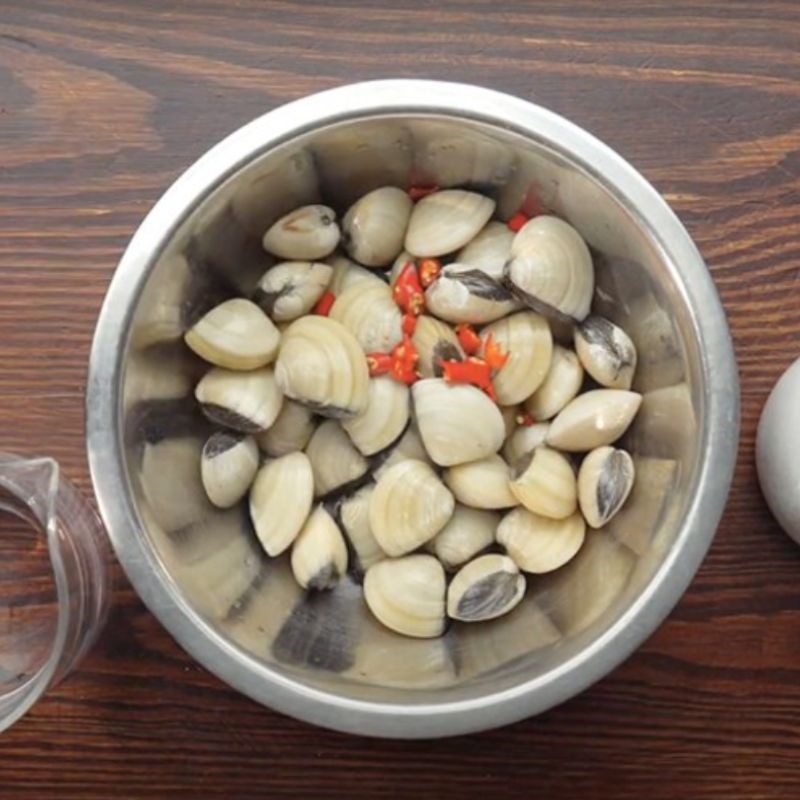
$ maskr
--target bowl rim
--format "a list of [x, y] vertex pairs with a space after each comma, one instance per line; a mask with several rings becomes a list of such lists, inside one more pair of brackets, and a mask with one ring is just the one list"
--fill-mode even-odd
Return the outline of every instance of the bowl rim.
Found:
[[[687, 231], [657, 191], [632, 166], [594, 136], [551, 111], [510, 95], [468, 84], [423, 80], [382, 80], [352, 84], [310, 95], [272, 110], [233, 132], [190, 166], [157, 201], [132, 238], [111, 281], [97, 323], [91, 351], [86, 396], [87, 455], [98, 505], [119, 561], [141, 599], [185, 650], [221, 679], [258, 702], [302, 720], [344, 732], [400, 738], [427, 738], [485, 730], [537, 714], [579, 693], [626, 659], [659, 625], [683, 595], [711, 543], [726, 500], [736, 460], [739, 422], [739, 390], [735, 356], [724, 311], [705, 263]], [[696, 484], [674, 544], [643, 590], [607, 630], [566, 662], [540, 676], [505, 689], [466, 700], [405, 704], [349, 699], [280, 674], [220, 634], [188, 604], [150, 546], [130, 496], [121, 437], [121, 369], [135, 303], [153, 265], [182, 222], [214, 190], [258, 156], [321, 126], [362, 119], [397, 115], [432, 115], [466, 119], [542, 141], [574, 162], [602, 165], [602, 179], [646, 231], [680, 281], [698, 338], [705, 413]]]

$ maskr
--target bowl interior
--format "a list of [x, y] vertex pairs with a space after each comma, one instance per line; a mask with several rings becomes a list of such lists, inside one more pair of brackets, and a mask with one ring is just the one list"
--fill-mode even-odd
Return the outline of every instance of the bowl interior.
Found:
[[[477, 121], [437, 115], [364, 117], [304, 133], [248, 162], [186, 215], [149, 273], [133, 315], [122, 371], [121, 418], [129, 489], [148, 542], [174, 591], [204, 625], [243, 656], [283, 677], [342, 697], [408, 704], [464, 700], [503, 690], [565, 667], [575, 655], [594, 645], [642, 592], [675, 543], [696, 484], [705, 429], [703, 373], [692, 312], [672, 264], [636, 214], [594, 170], [558, 145]], [[440, 640], [409, 640], [382, 629], [365, 611], [358, 583], [347, 579], [335, 591], [306, 595], [295, 585], [284, 558], [269, 560], [262, 555], [243, 507], [224, 512], [211, 508], [199, 482], [199, 452], [209, 429], [191, 400], [193, 386], [205, 367], [184, 348], [180, 336], [196, 318], [222, 299], [248, 293], [271, 261], [259, 245], [262, 232], [282, 214], [301, 204], [323, 201], [342, 213], [355, 198], [380, 185], [408, 186], [413, 183], [473, 187], [496, 198], [499, 219], [506, 220], [518, 209], [548, 208], [574, 225], [593, 249], [597, 276], [596, 309], [622, 325], [636, 343], [640, 357], [634, 388], [645, 396], [641, 411], [624, 441], [636, 461], [637, 483], [629, 503], [605, 530], [590, 533], [576, 560], [554, 574], [530, 579], [526, 599], [510, 616], [484, 625], [454, 624]]]

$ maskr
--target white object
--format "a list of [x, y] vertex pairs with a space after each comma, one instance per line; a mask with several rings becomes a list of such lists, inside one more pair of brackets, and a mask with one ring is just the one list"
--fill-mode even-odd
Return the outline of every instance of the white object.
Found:
[[763, 409], [758, 429], [756, 447], [756, 463], [761, 488], [770, 510], [786, 533], [800, 545], [800, 465], [797, 443], [800, 438], [800, 359], [797, 359], [785, 372], [775, 385]]

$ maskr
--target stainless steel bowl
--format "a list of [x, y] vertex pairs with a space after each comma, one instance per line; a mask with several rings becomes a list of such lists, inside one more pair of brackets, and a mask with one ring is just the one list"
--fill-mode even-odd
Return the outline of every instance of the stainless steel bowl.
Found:
[[[88, 452], [98, 501], [119, 559], [142, 599], [187, 651], [219, 677], [259, 702], [307, 721], [345, 731], [396, 737], [442, 736], [493, 727], [542, 711], [574, 695], [615, 667], [654, 630], [682, 595], [710, 544], [726, 498], [735, 458], [738, 426], [737, 373], [726, 321], [708, 271], [686, 231], [654, 189], [620, 157], [580, 128], [533, 104], [478, 87], [426, 81], [380, 81], [337, 88], [281, 107], [235, 132], [198, 161], [167, 191], [136, 232], [114, 276], [96, 329], [88, 387]], [[259, 236], [280, 214], [321, 197], [341, 211], [360, 193], [387, 183], [405, 187], [414, 181], [449, 186], [473, 185], [497, 197], [499, 214], [506, 219], [524, 203], [541, 202], [575, 225], [595, 251], [599, 307], [631, 333], [641, 355], [635, 387], [645, 400], [626, 444], [635, 455], [638, 483], [627, 507], [605, 531], [592, 533], [577, 559], [554, 574], [532, 581], [526, 601], [508, 618], [484, 625], [454, 626], [442, 640], [410, 641], [383, 630], [366, 615], [357, 585], [348, 581], [331, 593], [305, 596], [296, 588], [283, 560], [271, 562], [261, 556], [243, 511], [215, 512], [202, 497], [197, 462], [205, 426], [188, 398], [201, 367], [179, 340], [186, 325], [220, 299], [250, 290], [266, 265]]]

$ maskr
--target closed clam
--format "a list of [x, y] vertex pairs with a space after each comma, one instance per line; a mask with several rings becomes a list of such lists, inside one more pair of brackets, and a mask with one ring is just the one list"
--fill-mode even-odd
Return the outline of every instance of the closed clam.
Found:
[[632, 422], [642, 402], [642, 396], [637, 393], [624, 390], [602, 389], [587, 392], [575, 398], [560, 412], [552, 422], [547, 436], [547, 443], [559, 449], [571, 452], [585, 452], [614, 442], [622, 436]]
[[556, 217], [544, 215], [529, 220], [517, 234], [512, 244], [510, 258], [505, 267], [505, 279], [516, 295], [534, 310], [566, 319], [583, 320], [589, 312], [594, 289], [594, 270], [590, 252], [580, 235], [572, 226]]
[[616, 515], [627, 499], [633, 487], [635, 472], [633, 460], [626, 451], [607, 446], [595, 449], [585, 456], [578, 473], [578, 497], [581, 510], [588, 525], [593, 528], [600, 528]]
[[340, 232], [333, 209], [323, 205], [314, 204], [301, 207], [283, 216], [266, 231], [262, 241], [264, 249], [276, 256], [285, 260], [311, 261], [323, 258], [332, 253], [340, 240]]
[[351, 286], [361, 282], [384, 283], [382, 279], [376, 272], [366, 269], [343, 255], [336, 254], [326, 259], [325, 263], [332, 267], [333, 273], [327, 289], [336, 297]]
[[309, 459], [304, 453], [296, 452], [268, 461], [259, 469], [250, 492], [249, 506], [251, 519], [259, 541], [268, 555], [276, 556], [285, 551], [292, 543], [304, 524], [310, 512], [314, 494], [313, 475]]
[[264, 432], [257, 435], [256, 440], [259, 447], [270, 456], [276, 457], [302, 450], [306, 447], [315, 429], [316, 425], [314, 414], [309, 408], [293, 400], [285, 399], [277, 417], [270, 427]]
[[417, 367], [422, 378], [441, 377], [442, 373], [440, 360], [463, 360], [464, 354], [454, 329], [448, 324], [428, 315], [421, 315], [417, 320], [412, 342], [419, 356]]
[[515, 562], [507, 556], [496, 554], [488, 554], [480, 557], [466, 564], [455, 576], [450, 584], [447, 594], [447, 614], [450, 618], [466, 622], [477, 622], [496, 618], [512, 610], [523, 598], [527, 582]]
[[507, 439], [502, 450], [502, 454], [508, 464], [513, 467], [522, 457], [532, 452], [535, 448], [544, 443], [549, 427], [549, 423], [538, 423], [531, 425], [518, 425]]
[[369, 522], [369, 510], [370, 500], [375, 488], [375, 484], [369, 484], [341, 500], [338, 507], [338, 514], [341, 527], [350, 543], [361, 571], [365, 571], [374, 564], [387, 557], [375, 538]]
[[342, 421], [341, 426], [346, 431], [353, 443], [364, 456], [371, 456], [386, 448], [399, 438], [408, 424], [410, 411], [410, 390], [406, 385], [393, 380], [386, 375], [370, 379], [368, 403], [364, 411], [353, 417]]
[[446, 583], [444, 569], [437, 559], [430, 555], [418, 554], [402, 558], [381, 560], [367, 570], [364, 581], [364, 598], [368, 607], [378, 621], [393, 631], [416, 638], [430, 638], [439, 636], [444, 632]]
[[520, 307], [509, 290], [482, 271], [469, 265], [451, 263], [443, 268], [438, 279], [429, 286], [425, 293], [425, 302], [428, 312], [446, 321], [456, 323], [485, 324], [499, 319]]
[[457, 253], [455, 258], [456, 262], [474, 267], [484, 272], [490, 277], [499, 282], [503, 280], [504, 267], [510, 256], [511, 245], [515, 235], [504, 223], [493, 221], [487, 224], [470, 242]]
[[195, 353], [208, 362], [217, 366], [234, 370], [251, 370], [270, 364], [277, 356], [280, 340], [280, 332], [261, 309], [249, 300], [239, 298], [226, 301], [207, 312], [185, 335], [185, 342]]
[[491, 217], [495, 207], [495, 202], [489, 198], [473, 192], [453, 189], [436, 192], [421, 199], [415, 206], [411, 214], [405, 238], [405, 250], [417, 257], [435, 257], [454, 252], [468, 243], [481, 230]]
[[248, 372], [232, 371], [220, 368], [211, 369], [200, 381], [195, 388], [195, 396], [205, 416], [213, 422], [227, 428], [250, 434], [260, 433], [270, 427], [280, 412], [283, 396], [271, 367], [266, 367]]
[[525, 402], [525, 409], [537, 421], [549, 420], [561, 411], [578, 393], [583, 382], [584, 374], [580, 361], [575, 353], [559, 345], [554, 345], [550, 367], [544, 380], [536, 390]]
[[515, 465], [513, 478], [510, 484], [511, 491], [525, 508], [537, 514], [556, 519], [565, 518], [574, 513], [577, 506], [577, 487], [575, 474], [568, 457], [542, 444], [530, 454], [524, 457]]
[[446, 569], [456, 569], [493, 544], [495, 537], [495, 532], [500, 520], [499, 514], [493, 511], [476, 509], [457, 503], [451, 518], [437, 535], [426, 544], [426, 549], [437, 557]]
[[333, 268], [326, 263], [302, 261], [281, 262], [269, 269], [260, 280], [253, 299], [273, 320], [281, 322], [290, 321], [310, 312], [326, 290], [333, 276]]
[[370, 526], [376, 540], [383, 551], [393, 557], [409, 553], [434, 537], [444, 526], [452, 516], [455, 504], [453, 496], [426, 462], [415, 460], [408, 460], [399, 463], [387, 470], [378, 481], [370, 500], [369, 515]]
[[433, 464], [423, 444], [417, 428], [412, 419], [405, 431], [396, 444], [387, 449], [386, 454], [380, 454], [376, 460], [380, 463], [376, 464], [373, 475], [376, 480], [380, 478], [384, 472], [396, 464], [409, 459], [421, 460]]
[[369, 465], [361, 453], [356, 449], [348, 436], [336, 420], [325, 420], [313, 433], [305, 451], [311, 463], [314, 479], [314, 489], [315, 497], [323, 497], [360, 479], [367, 473]]
[[520, 502], [510, 490], [510, 472], [507, 464], [500, 455], [494, 454], [481, 459], [453, 466], [444, 472], [444, 481], [458, 501], [477, 509], [497, 509], [508, 508], [516, 505]]
[[234, 505], [246, 494], [254, 479], [259, 465], [259, 457], [257, 445], [251, 436], [225, 431], [221, 431], [211, 435], [204, 445], [201, 457], [201, 478], [208, 498], [218, 508], [228, 508]]
[[391, 263], [403, 249], [403, 244], [413, 204], [407, 192], [393, 186], [386, 186], [374, 190], [363, 196], [350, 207], [342, 221], [344, 248], [359, 263], [369, 267], [383, 267]]
[[580, 549], [584, 541], [586, 528], [584, 520], [580, 513], [576, 512], [562, 519], [555, 519], [534, 513], [524, 508], [517, 508], [507, 513], [498, 526], [496, 538], [520, 569], [533, 574], [547, 573], [560, 568], [574, 557]]
[[354, 336], [340, 323], [330, 318], [318, 316], [305, 316], [291, 323], [283, 335], [275, 372], [278, 383], [286, 396], [304, 403], [321, 415], [340, 418], [357, 414], [365, 409], [368, 399], [369, 374], [365, 356]]
[[402, 250], [393, 263], [389, 273], [389, 283], [391, 287], [394, 287], [396, 281], [406, 264], [410, 262], [416, 262], [413, 256], [405, 250]]
[[607, 388], [628, 390], [631, 386], [637, 362], [637, 353], [633, 342], [624, 330], [606, 318], [596, 315], [590, 315], [576, 327], [574, 337], [576, 353], [583, 366], [595, 381]]
[[323, 505], [318, 505], [310, 515], [293, 543], [290, 562], [293, 574], [299, 585], [305, 589], [318, 590], [330, 589], [336, 584], [347, 569], [348, 558], [346, 545], [337, 524]]
[[461, 384], [450, 385], [442, 379], [433, 378], [417, 381], [412, 388], [415, 416], [421, 439], [430, 458], [438, 465], [446, 467], [484, 458], [497, 452], [505, 439], [505, 428], [502, 415], [497, 406], [480, 390], [473, 386]]
[[532, 311], [522, 311], [506, 317], [485, 327], [480, 333], [484, 351], [490, 336], [508, 357], [506, 362], [495, 375], [493, 380], [498, 402], [505, 405], [520, 403], [531, 395], [543, 382], [551, 364], [553, 345], [549, 324], [544, 317]]
[[337, 296], [330, 312], [330, 319], [340, 322], [355, 338], [365, 353], [388, 352], [402, 340], [402, 313], [393, 299], [390, 287], [382, 281], [368, 283], [362, 282], [350, 286]]

